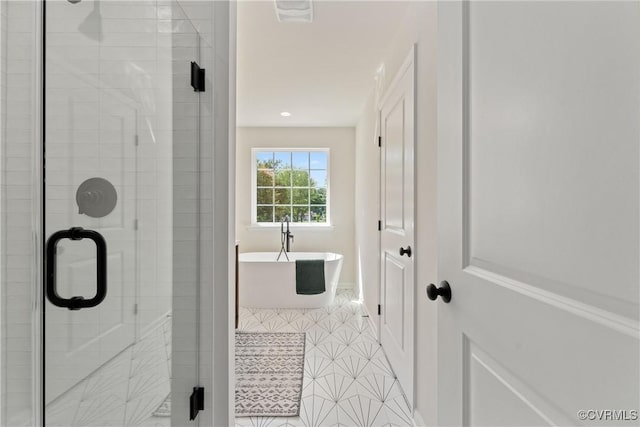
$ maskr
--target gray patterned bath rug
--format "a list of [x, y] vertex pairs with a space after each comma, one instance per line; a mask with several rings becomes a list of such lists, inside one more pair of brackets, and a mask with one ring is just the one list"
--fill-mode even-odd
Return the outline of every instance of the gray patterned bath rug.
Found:
[[236, 332], [235, 339], [235, 369], [236, 375], [235, 398], [235, 416], [278, 416], [283, 417], [299, 415], [304, 369], [305, 339], [305, 333], [262, 333]]

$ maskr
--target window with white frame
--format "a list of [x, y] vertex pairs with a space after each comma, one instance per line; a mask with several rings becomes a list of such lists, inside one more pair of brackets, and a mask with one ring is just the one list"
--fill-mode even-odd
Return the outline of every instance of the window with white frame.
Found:
[[253, 223], [259, 225], [276, 224], [288, 217], [291, 222], [312, 225], [329, 225], [329, 149], [323, 149], [253, 149]]

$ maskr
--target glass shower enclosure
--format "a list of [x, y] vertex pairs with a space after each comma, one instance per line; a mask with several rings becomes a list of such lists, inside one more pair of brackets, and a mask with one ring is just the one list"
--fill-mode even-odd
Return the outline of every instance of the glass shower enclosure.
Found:
[[41, 425], [54, 426], [197, 425], [199, 363], [198, 359], [203, 135], [211, 125], [201, 118], [212, 103], [207, 89], [206, 59], [201, 54], [209, 42], [200, 35], [178, 1], [47, 0], [48, 1], [0, 1], [0, 121], [2, 131], [0, 174], [0, 381], [1, 385], [0, 424], [4, 426]]

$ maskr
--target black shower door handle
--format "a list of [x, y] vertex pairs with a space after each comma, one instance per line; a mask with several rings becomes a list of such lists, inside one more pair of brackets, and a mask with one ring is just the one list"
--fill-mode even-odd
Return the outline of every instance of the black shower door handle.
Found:
[[[93, 230], [86, 230], [80, 227], [74, 227], [67, 230], [61, 230], [52, 234], [47, 241], [46, 246], [46, 295], [50, 302], [55, 306], [67, 308], [71, 310], [94, 307], [100, 304], [105, 298], [107, 294], [107, 248], [105, 239], [101, 234]], [[92, 240], [96, 246], [96, 252], [97, 258], [96, 267], [96, 278], [97, 288], [95, 296], [88, 299], [82, 296], [74, 296], [70, 298], [61, 298], [57, 292], [56, 276], [57, 258], [57, 244], [61, 239], [82, 240], [86, 238]]]

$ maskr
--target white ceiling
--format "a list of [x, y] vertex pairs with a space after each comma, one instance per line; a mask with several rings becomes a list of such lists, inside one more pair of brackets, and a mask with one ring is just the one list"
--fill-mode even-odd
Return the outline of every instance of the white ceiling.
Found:
[[[314, 23], [281, 23], [276, 20], [273, 1], [238, 1], [237, 126], [355, 126], [368, 96], [373, 90], [376, 71], [400, 26], [408, 5], [406, 1], [322, 1], [314, 0]], [[279, 116], [282, 111], [289, 111], [292, 116], [286, 118]]]

